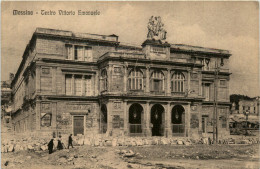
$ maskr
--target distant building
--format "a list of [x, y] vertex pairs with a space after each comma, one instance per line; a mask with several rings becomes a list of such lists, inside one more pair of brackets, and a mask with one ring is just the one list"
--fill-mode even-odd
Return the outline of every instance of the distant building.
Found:
[[150, 29], [148, 38], [140, 47], [119, 43], [117, 35], [100, 35], [59, 30], [37, 28], [25, 50], [22, 61], [12, 83], [14, 106], [13, 115], [15, 132], [21, 133], [28, 132], [34, 132], [42, 135], [54, 132], [65, 134], [73, 133], [74, 135], [81, 134], [85, 135], [103, 133], [114, 136], [120, 135], [133, 136], [164, 136], [171, 137], [180, 136], [191, 137], [212, 136], [214, 89], [215, 73], [214, 65], [224, 63], [218, 73], [218, 91], [219, 133], [220, 137], [228, 135], [229, 131], [227, 118], [228, 118], [230, 104], [229, 99], [229, 85], [230, 75], [228, 62], [231, 55], [228, 51], [215, 49], [165, 43], [166, 31], [162, 32], [157, 36]]
[[[12, 105], [11, 98], [11, 92], [12, 94], [11, 85], [11, 81], [13, 80], [14, 76], [11, 72], [9, 79], [10, 80], [5, 81], [1, 81], [1, 121], [3, 126], [2, 127], [9, 127], [9, 123], [11, 118], [11, 110], [12, 112], [11, 105]], [[3, 132], [3, 128], [2, 129]]]

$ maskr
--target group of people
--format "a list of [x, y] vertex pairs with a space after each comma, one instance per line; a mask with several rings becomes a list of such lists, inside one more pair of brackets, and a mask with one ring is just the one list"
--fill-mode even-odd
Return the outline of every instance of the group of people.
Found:
[[[59, 136], [58, 140], [57, 149], [59, 150], [63, 150], [61, 149], [66, 148], [64, 144], [62, 142], [61, 136]], [[48, 142], [48, 147], [49, 153], [50, 155], [53, 151], [54, 145], [54, 139], [51, 139], [49, 143]], [[70, 146], [73, 148], [73, 143], [72, 145], [73, 139], [72, 140], [72, 135], [71, 133], [68, 139], [68, 150]]]

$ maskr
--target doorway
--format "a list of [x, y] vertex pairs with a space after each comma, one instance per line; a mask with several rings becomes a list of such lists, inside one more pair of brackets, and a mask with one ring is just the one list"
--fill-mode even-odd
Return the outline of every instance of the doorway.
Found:
[[80, 134], [84, 135], [84, 116], [74, 116], [73, 119], [73, 130], [74, 136], [78, 136], [76, 135]]
[[163, 123], [164, 125], [164, 108], [163, 106], [159, 104], [155, 104], [152, 108], [151, 111], [151, 115], [152, 131], [152, 136], [163, 136], [164, 130]]

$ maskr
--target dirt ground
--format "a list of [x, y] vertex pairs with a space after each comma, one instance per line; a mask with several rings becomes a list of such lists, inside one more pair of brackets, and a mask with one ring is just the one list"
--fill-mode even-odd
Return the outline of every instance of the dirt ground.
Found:
[[[237, 168], [260, 168], [259, 157], [259, 145], [204, 145], [199, 145], [184, 146], [178, 145], [161, 145], [151, 146], [129, 147], [104, 147], [80, 146], [70, 149], [66, 149], [53, 152], [55, 153], [49, 155], [47, 151], [41, 151], [31, 152], [25, 151], [6, 153], [1, 153], [1, 168], [26, 169], [39, 169], [37, 168], [46, 169], [72, 169], [70, 168], [79, 169], [91, 168], [110, 169], [139, 168], [150, 169], [165, 168], [172, 169], [176, 168], [180, 169], [185, 168]], [[127, 152], [131, 152], [135, 153], [129, 157], [125, 157], [123, 152]]]

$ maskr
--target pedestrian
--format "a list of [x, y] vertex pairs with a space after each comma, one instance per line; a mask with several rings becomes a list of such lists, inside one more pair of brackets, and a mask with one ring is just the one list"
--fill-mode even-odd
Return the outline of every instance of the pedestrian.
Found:
[[48, 147], [49, 153], [50, 155], [53, 151], [53, 147], [54, 145], [53, 140], [55, 139], [51, 139], [49, 143], [48, 142]]
[[63, 146], [61, 140], [61, 136], [59, 136], [58, 141], [57, 149], [60, 150], [64, 149], [63, 148]]
[[72, 146], [73, 149], [72, 141], [73, 143], [72, 134], [70, 134], [68, 142], [68, 150], [70, 145], [71, 146]]

